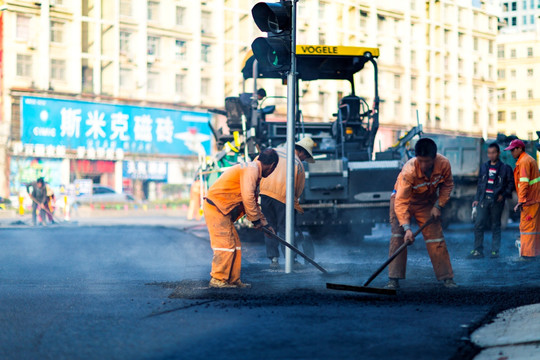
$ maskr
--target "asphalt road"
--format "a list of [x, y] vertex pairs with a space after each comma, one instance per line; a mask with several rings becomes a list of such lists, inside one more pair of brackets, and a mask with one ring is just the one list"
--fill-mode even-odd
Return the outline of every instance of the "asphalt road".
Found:
[[[317, 259], [331, 271], [344, 271], [350, 274], [335, 278], [326, 278], [310, 266], [291, 274], [269, 270], [262, 242], [244, 242], [243, 280], [254, 284], [251, 290], [211, 290], [206, 288], [212, 255], [205, 231], [191, 234], [181, 231], [180, 222], [168, 217], [165, 228], [157, 218], [143, 222], [132, 219], [106, 220], [45, 228], [13, 227], [0, 229], [0, 359], [204, 359], [212, 358], [259, 359], [462, 359], [471, 358], [477, 350], [466, 341], [471, 331], [505, 308], [540, 302], [540, 262], [521, 264], [513, 261], [517, 254], [514, 244], [517, 233], [515, 226], [504, 231], [501, 259], [466, 260], [472, 241], [472, 226], [452, 226], [446, 235], [459, 289], [447, 290], [436, 282], [421, 237], [409, 251], [408, 279], [396, 298], [325, 290], [326, 281], [360, 285], [387, 256], [388, 228], [382, 226], [360, 244], [335, 243], [332, 239], [316, 244]], [[385, 277], [381, 275], [372, 286], [384, 286]]]

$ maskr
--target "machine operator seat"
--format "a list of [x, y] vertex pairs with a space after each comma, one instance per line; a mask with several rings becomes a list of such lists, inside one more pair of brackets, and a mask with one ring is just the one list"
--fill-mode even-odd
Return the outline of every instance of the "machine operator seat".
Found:
[[360, 122], [360, 106], [361, 101], [359, 97], [354, 95], [349, 95], [342, 98], [339, 104], [340, 108], [341, 108], [342, 118], [344, 122]]

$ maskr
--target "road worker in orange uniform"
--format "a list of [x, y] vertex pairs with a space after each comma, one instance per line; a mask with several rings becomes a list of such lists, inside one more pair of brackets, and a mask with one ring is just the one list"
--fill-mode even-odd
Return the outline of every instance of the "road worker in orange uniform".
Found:
[[[280, 237], [284, 237], [285, 233], [286, 197], [286, 149], [279, 146], [276, 150], [280, 159], [275, 171], [269, 177], [262, 180], [260, 188], [262, 210], [271, 225]], [[306, 137], [295, 144], [295, 185], [294, 206], [295, 210], [302, 214], [304, 212], [299, 203], [299, 198], [304, 190], [305, 182], [305, 171], [302, 162], [315, 163], [312, 151], [315, 144], [311, 137]], [[267, 256], [271, 262], [270, 268], [274, 269], [279, 268], [279, 246], [277, 240], [266, 237], [266, 246]], [[305, 254], [310, 258], [314, 258], [314, 251], [313, 242], [309, 239], [304, 238], [301, 231], [297, 229], [294, 244], [301, 243]], [[295, 258], [295, 267], [299, 266]]]
[[240, 281], [241, 265], [241, 243], [237, 232], [234, 226], [234, 222], [244, 215], [253, 223], [256, 230], [265, 227], [274, 232], [267, 222], [258, 204], [258, 189], [262, 178], [267, 177], [273, 172], [279, 160], [277, 153], [272, 149], [267, 149], [261, 153], [255, 161], [238, 164], [224, 172], [209, 189], [203, 207], [205, 219], [209, 231], [211, 246], [214, 252], [211, 275], [210, 287], [221, 288], [245, 288], [251, 286]]
[[[411, 228], [411, 217], [415, 218], [420, 227], [433, 217], [433, 222], [425, 228], [422, 232], [437, 280], [442, 281], [445, 287], [452, 288], [457, 286], [453, 279], [454, 276], [440, 221], [441, 211], [448, 202], [454, 185], [453, 182], [450, 163], [448, 159], [437, 153], [437, 147], [434, 141], [428, 138], [421, 138], [415, 146], [416, 157], [406, 163], [398, 177], [390, 204], [390, 219], [392, 232], [389, 253], [393, 254], [404, 242], [415, 242]], [[406, 272], [407, 250], [405, 249], [389, 266], [389, 281], [386, 288], [394, 289], [399, 288], [399, 279], [405, 279]]]
[[198, 177], [192, 184], [190, 190], [190, 201], [188, 209], [187, 220], [200, 220], [201, 218], [200, 208], [201, 198], [201, 181]]
[[517, 160], [514, 172], [514, 177], [518, 199], [518, 203], [513, 211], [519, 211], [521, 208], [520, 225], [520, 261], [529, 261], [540, 255], [540, 174], [537, 162], [530, 155], [525, 152], [525, 145], [523, 141], [515, 138], [505, 150], [511, 151], [512, 156]]

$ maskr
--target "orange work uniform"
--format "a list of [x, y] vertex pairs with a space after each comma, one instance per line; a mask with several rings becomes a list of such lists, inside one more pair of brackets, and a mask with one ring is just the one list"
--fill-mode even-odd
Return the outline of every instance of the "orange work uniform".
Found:
[[[420, 227], [430, 219], [432, 210], [434, 206], [444, 207], [448, 202], [454, 185], [451, 170], [450, 162], [443, 156], [437, 153], [432, 173], [429, 178], [422, 173], [416, 158], [409, 160], [404, 166], [397, 180], [394, 193], [391, 198], [390, 207], [390, 218], [392, 234], [389, 253], [392, 254], [404, 243], [405, 227], [410, 226], [411, 217], [415, 218]], [[422, 232], [435, 274], [438, 280], [452, 279], [454, 276], [440, 221], [436, 221], [426, 227]], [[405, 249], [389, 266], [389, 278], [404, 279], [406, 274], [407, 250]]]
[[[276, 148], [275, 150], [279, 157], [278, 163], [275, 169], [270, 176], [262, 179], [260, 187], [260, 194], [270, 197], [284, 204], [286, 203], [286, 160], [287, 156], [285, 148]], [[299, 203], [299, 198], [304, 190], [305, 182], [305, 172], [304, 167], [298, 156], [295, 155], [295, 200], [294, 205], [295, 209], [301, 213], [304, 212]]]
[[214, 252], [211, 274], [212, 278], [233, 284], [240, 280], [241, 264], [241, 243], [237, 232], [234, 226], [234, 222], [245, 214], [250, 222], [261, 221], [263, 226], [267, 224], [266, 220], [258, 204], [258, 189], [262, 176], [262, 168], [259, 161], [238, 164], [225, 171], [210, 188], [203, 206], [206, 223], [209, 231], [211, 246]]
[[535, 257], [540, 255], [540, 174], [537, 163], [530, 155], [524, 152], [518, 158], [514, 172], [514, 176], [518, 198], [518, 202], [523, 204], [520, 220], [520, 237], [521, 243], [520, 252], [520, 256]]

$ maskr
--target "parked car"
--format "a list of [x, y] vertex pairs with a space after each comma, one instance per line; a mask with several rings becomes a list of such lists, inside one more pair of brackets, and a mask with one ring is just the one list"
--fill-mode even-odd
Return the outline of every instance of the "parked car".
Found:
[[112, 188], [106, 186], [98, 185], [93, 185], [93, 194], [83, 194], [76, 197], [75, 202], [82, 204], [93, 203], [114, 203], [131, 202], [135, 200], [132, 196], [128, 194], [120, 193], [115, 192]]

